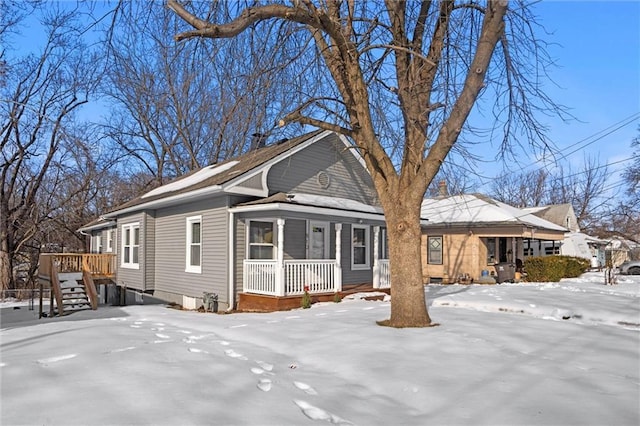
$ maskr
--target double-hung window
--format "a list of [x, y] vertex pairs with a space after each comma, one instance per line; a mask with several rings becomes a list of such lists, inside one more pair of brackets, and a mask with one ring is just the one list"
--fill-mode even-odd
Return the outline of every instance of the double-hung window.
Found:
[[110, 253], [113, 252], [113, 241], [114, 231], [112, 230], [107, 230], [106, 233], [106, 252]]
[[130, 223], [122, 226], [122, 260], [121, 267], [128, 268], [139, 269], [139, 257], [140, 235], [140, 228], [139, 223]]
[[274, 259], [274, 223], [270, 221], [255, 221], [251, 220], [249, 224], [248, 259], [263, 259], [267, 260]]
[[365, 225], [358, 225], [354, 224], [351, 228], [351, 239], [352, 243], [351, 248], [352, 269], [354, 270], [369, 269], [370, 261], [369, 262], [370, 252], [370, 246], [369, 227]]
[[431, 264], [439, 265], [443, 264], [443, 240], [442, 236], [435, 236], [431, 237], [428, 237], [428, 263]]
[[201, 273], [202, 255], [202, 216], [194, 216], [186, 218], [186, 265], [185, 272]]

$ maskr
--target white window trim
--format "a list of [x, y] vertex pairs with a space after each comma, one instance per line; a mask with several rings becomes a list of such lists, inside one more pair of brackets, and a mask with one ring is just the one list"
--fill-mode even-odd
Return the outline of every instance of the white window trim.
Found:
[[[195, 273], [202, 274], [202, 240], [203, 242], [202, 233], [202, 215], [186, 217], [186, 241], [185, 272], [191, 273]], [[197, 244], [200, 246], [200, 257], [199, 266], [191, 265], [191, 246], [195, 244], [191, 242], [193, 237], [192, 232], [192, 223], [200, 223], [200, 243]]]
[[[370, 270], [370, 253], [371, 249], [370, 240], [370, 229], [369, 225], [352, 224], [351, 229], [351, 238], [350, 242], [351, 258], [351, 270]], [[354, 232], [355, 229], [365, 229], [365, 264], [354, 264]]]
[[106, 242], [107, 240], [106, 248], [106, 252], [109, 253], [113, 252], [113, 230], [107, 230], [106, 233]]
[[314, 226], [323, 227], [325, 231], [323, 235], [324, 239], [324, 251], [322, 259], [328, 259], [330, 255], [330, 235], [331, 230], [330, 223], [325, 221], [315, 221], [312, 220], [308, 221], [307, 236], [307, 258], [311, 260], [311, 240], [312, 230]]
[[[135, 222], [122, 225], [121, 230], [122, 234], [121, 243], [121, 267], [129, 269], [139, 269], [141, 264], [132, 262], [133, 258], [133, 246], [134, 248], [133, 239], [134, 229], [138, 228], [139, 232], [141, 232], [139, 222]], [[130, 262], [125, 264], [125, 239], [124, 237], [126, 229], [130, 229], [131, 233], [131, 241], [130, 248], [131, 246], [130, 257]], [[140, 256], [140, 244], [138, 244], [138, 256]]]
[[[273, 234], [271, 247], [272, 245], [273, 247], [272, 261], [277, 258], [277, 234], [278, 230], [276, 220], [274, 219], [251, 219], [246, 222], [246, 226], [245, 235], [246, 235], [245, 258], [249, 260], [259, 260], [257, 259], [251, 259], [250, 254], [250, 249], [251, 245], [250, 238], [250, 232], [251, 222], [257, 222], [272, 223]], [[252, 244], [255, 245], [269, 245], [267, 244]]]

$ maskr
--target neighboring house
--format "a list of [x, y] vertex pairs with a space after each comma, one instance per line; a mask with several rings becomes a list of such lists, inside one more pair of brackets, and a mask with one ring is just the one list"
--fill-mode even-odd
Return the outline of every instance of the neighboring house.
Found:
[[[429, 220], [423, 227], [423, 275], [425, 282], [435, 282], [452, 283], [470, 279], [478, 280], [484, 270], [496, 274], [496, 265], [500, 263], [518, 264], [528, 257], [542, 252], [542, 246], [559, 247], [567, 228], [555, 224], [520, 209], [513, 207], [480, 194], [468, 194], [452, 196], [442, 195], [434, 198], [426, 199], [422, 202], [421, 216]], [[446, 189], [441, 189], [441, 193], [446, 193]]]
[[298, 138], [258, 147], [240, 157], [201, 169], [153, 190], [122, 205], [80, 230], [91, 235], [91, 250], [117, 253], [116, 281], [119, 286], [191, 308], [201, 306], [204, 293], [214, 293], [221, 309], [242, 308], [251, 303], [259, 305], [267, 299], [285, 299], [289, 296], [300, 296], [306, 290], [313, 294], [334, 293], [350, 286], [365, 284], [388, 288], [388, 262], [383, 257], [386, 252], [385, 223], [370, 176], [359, 153], [347, 139], [332, 132], [317, 131]]
[[617, 267], [626, 261], [636, 259], [637, 253], [640, 253], [640, 244], [634, 242], [630, 240], [614, 236], [609, 241], [606, 247], [606, 259], [611, 261], [613, 267]]
[[575, 211], [570, 203], [564, 204], [552, 205], [524, 208], [522, 210], [533, 214], [548, 221], [567, 228], [568, 231], [559, 247], [555, 246], [552, 247], [548, 242], [542, 245], [543, 252], [535, 254], [559, 254], [569, 256], [581, 257], [590, 260], [594, 259], [600, 265], [605, 265], [605, 247], [608, 242], [586, 234], [582, 233], [579, 227], [577, 218]]

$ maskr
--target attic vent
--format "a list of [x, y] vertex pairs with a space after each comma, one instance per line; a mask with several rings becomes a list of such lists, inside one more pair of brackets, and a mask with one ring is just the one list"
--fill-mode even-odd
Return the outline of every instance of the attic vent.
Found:
[[316, 176], [318, 185], [323, 189], [327, 189], [330, 185], [331, 182], [330, 175], [324, 171], [320, 171]]

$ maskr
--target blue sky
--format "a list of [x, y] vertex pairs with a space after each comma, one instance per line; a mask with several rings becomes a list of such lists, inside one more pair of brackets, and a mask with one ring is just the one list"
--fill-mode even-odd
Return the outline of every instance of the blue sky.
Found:
[[[545, 39], [553, 44], [548, 48], [551, 55], [557, 62], [558, 67], [552, 70], [551, 75], [559, 87], [548, 85], [548, 91], [556, 101], [570, 108], [572, 113], [579, 121], [564, 123], [559, 120], [549, 121], [551, 138], [564, 154], [584, 146], [567, 158], [576, 170], [582, 166], [584, 153], [599, 157], [601, 163], [615, 163], [631, 157], [630, 142], [639, 135], [638, 128], [640, 124], [640, 1], [603, 2], [597, 1], [544, 1], [533, 6], [540, 22], [550, 34]], [[610, 185], [615, 185], [620, 178], [614, 171], [629, 165], [629, 161], [610, 166], [612, 173]], [[620, 130], [613, 130], [622, 124]]]
[[[549, 0], [537, 3], [532, 7], [538, 17], [538, 22], [550, 33], [542, 38], [551, 43], [548, 50], [559, 66], [551, 70], [551, 76], [557, 85], [547, 83], [546, 90], [555, 101], [568, 107], [576, 119], [568, 123], [551, 119], [545, 120], [550, 128], [549, 136], [558, 148], [561, 156], [567, 154], [568, 163], [575, 172], [582, 167], [585, 153], [597, 157], [602, 164], [610, 163], [611, 176], [609, 185], [615, 187], [620, 181], [619, 171], [630, 164], [628, 160], [631, 155], [630, 144], [633, 138], [639, 136], [638, 127], [640, 123], [640, 1], [557, 1]], [[496, 151], [483, 148], [486, 152], [485, 159], [491, 163], [480, 174], [491, 177], [502, 168], [492, 162]], [[532, 164], [536, 159], [529, 159], [521, 164]]]

